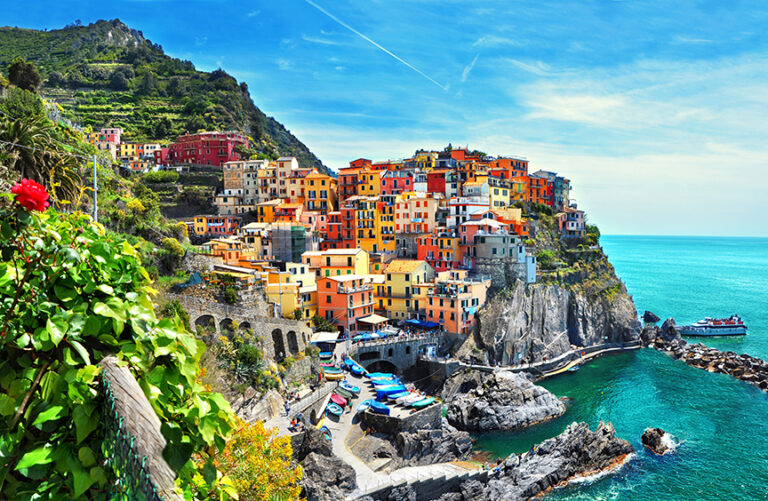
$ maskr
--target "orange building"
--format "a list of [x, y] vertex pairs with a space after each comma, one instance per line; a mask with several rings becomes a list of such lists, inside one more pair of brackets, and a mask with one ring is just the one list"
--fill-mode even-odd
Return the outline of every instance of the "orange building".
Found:
[[425, 261], [436, 271], [443, 271], [461, 267], [462, 258], [460, 247], [460, 238], [456, 233], [442, 232], [436, 231], [430, 234], [421, 236], [417, 239], [418, 245], [418, 249], [417, 256], [419, 260]]
[[358, 331], [360, 326], [367, 323], [360, 323], [361, 319], [365, 319], [373, 314], [374, 304], [374, 288], [369, 277], [354, 275], [347, 275], [323, 277], [317, 280], [318, 314], [338, 327], [345, 333], [353, 333]]
[[450, 334], [459, 335], [467, 335], [472, 333], [475, 325], [477, 312], [485, 303], [491, 283], [491, 279], [485, 280], [468, 279], [465, 271], [450, 271], [447, 279], [437, 278], [434, 285], [427, 291], [426, 320], [438, 323]]
[[532, 176], [527, 177], [529, 178], [529, 183], [527, 200], [532, 203], [538, 203], [550, 206], [553, 206], [553, 191], [554, 183], [549, 180], [545, 177]]

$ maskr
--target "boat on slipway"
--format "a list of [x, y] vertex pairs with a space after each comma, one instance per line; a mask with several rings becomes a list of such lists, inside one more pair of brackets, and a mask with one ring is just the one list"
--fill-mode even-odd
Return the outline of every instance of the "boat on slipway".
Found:
[[747, 334], [747, 326], [738, 315], [733, 315], [728, 318], [713, 318], [707, 317], [692, 324], [686, 325], [680, 327], [680, 334], [686, 336], [738, 336]]

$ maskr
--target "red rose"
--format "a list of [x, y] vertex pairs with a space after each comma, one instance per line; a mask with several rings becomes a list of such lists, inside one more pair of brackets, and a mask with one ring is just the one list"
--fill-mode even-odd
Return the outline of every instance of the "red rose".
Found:
[[33, 210], [44, 211], [49, 205], [49, 195], [43, 186], [36, 182], [29, 179], [22, 179], [20, 184], [13, 186], [11, 190], [16, 196], [16, 202], [29, 210]]

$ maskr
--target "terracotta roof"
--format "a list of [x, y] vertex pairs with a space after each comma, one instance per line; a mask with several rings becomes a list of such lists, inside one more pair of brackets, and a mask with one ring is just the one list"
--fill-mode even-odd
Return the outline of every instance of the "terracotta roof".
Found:
[[412, 273], [416, 271], [421, 265], [425, 264], [425, 261], [413, 260], [394, 260], [383, 270], [387, 273]]

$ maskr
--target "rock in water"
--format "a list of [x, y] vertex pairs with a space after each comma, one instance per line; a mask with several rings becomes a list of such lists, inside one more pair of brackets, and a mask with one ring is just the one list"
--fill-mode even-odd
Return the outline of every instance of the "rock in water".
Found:
[[659, 337], [663, 340], [667, 342], [673, 341], [681, 338], [680, 333], [676, 325], [674, 318], [669, 318], [665, 320], [661, 327]]
[[665, 444], [663, 439], [666, 432], [659, 428], [647, 428], [641, 438], [643, 445], [649, 448], [654, 453], [658, 455], [663, 455], [669, 451], [669, 447]]
[[310, 452], [301, 464], [303, 471], [303, 476], [301, 482], [303, 489], [303, 497], [310, 501], [335, 501], [346, 498], [347, 494], [357, 488], [355, 471], [352, 467], [336, 456], [327, 456], [314, 452]]
[[651, 323], [649, 324], [655, 323], [660, 321], [660, 317], [659, 317], [655, 314], [653, 312], [646, 310], [643, 315], [643, 321], [646, 323]]
[[499, 467], [497, 473], [484, 485], [476, 480], [465, 481], [449, 493], [440, 498], [446, 501], [502, 500], [507, 501], [527, 500], [578, 477], [591, 475], [610, 470], [620, 465], [628, 455], [634, 452], [633, 447], [626, 441], [615, 436], [615, 431], [612, 425], [601, 422], [595, 431], [591, 431], [586, 423], [573, 423], [560, 435], [544, 442], [523, 456], [509, 456]]
[[450, 398], [446, 415], [449, 423], [460, 430], [471, 431], [515, 430], [562, 415], [565, 411], [565, 405], [556, 396], [545, 389], [535, 385], [524, 375], [507, 371], [501, 371], [488, 374], [482, 374], [478, 385], [467, 391], [462, 391], [462, 387], [474, 386], [468, 383], [477, 383], [478, 374], [462, 374], [456, 377], [466, 381], [453, 381], [451, 385], [458, 386], [458, 392]]

